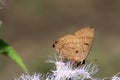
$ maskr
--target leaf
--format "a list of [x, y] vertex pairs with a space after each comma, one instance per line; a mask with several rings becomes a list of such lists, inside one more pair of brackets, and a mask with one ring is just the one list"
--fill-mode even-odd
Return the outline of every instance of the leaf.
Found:
[[27, 72], [27, 69], [21, 58], [18, 54], [12, 47], [13, 46], [11, 46], [7, 43], [1, 39], [0, 40], [0, 54], [6, 55], [7, 56], [15, 62], [23, 71]]

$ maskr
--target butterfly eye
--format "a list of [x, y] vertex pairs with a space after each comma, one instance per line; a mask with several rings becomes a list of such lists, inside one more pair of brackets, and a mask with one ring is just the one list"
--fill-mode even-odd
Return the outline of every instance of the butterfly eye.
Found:
[[56, 43], [57, 45], [58, 41], [54, 41], [56, 42], [52, 45], [53, 49], [55, 46]]
[[54, 49], [55, 45], [55, 44], [53, 44], [52, 46]]

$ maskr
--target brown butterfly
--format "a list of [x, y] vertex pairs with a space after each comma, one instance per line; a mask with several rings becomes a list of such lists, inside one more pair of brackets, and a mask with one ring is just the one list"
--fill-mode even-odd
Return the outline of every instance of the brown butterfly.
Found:
[[90, 26], [85, 26], [85, 27], [72, 34], [67, 35], [63, 37], [56, 41], [55, 42], [53, 45], [53, 46], [56, 50], [60, 58], [64, 61], [72, 61], [73, 63], [79, 65], [77, 64], [82, 64], [84, 63], [87, 56], [90, 50], [94, 35], [94, 28]]

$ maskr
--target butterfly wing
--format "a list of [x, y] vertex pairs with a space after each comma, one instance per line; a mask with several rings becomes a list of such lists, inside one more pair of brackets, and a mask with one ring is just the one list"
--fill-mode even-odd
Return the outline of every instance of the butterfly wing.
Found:
[[83, 61], [85, 59], [89, 52], [93, 38], [94, 34], [94, 29], [89, 27], [87, 27], [82, 29], [81, 29], [73, 34], [74, 35], [68, 35], [61, 38], [54, 44], [54, 47], [59, 55], [59, 57], [63, 59], [64, 60], [69, 60], [73, 62], [73, 63], [77, 63], [75, 62], [79, 63]]

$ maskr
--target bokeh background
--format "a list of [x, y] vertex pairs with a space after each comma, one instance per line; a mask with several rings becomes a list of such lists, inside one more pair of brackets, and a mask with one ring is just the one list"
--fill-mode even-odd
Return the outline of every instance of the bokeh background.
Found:
[[[44, 74], [54, 68], [54, 65], [46, 62], [44, 62], [48, 60], [48, 56], [52, 56], [54, 57], [56, 53], [54, 49], [52, 47], [52, 43], [53, 45], [54, 41], [67, 34], [68, 34], [72, 33], [81, 28], [82, 25], [94, 25], [95, 29], [95, 36], [91, 51], [87, 59], [88, 64], [89, 63], [91, 62], [96, 64], [100, 70], [95, 76], [101, 78], [105, 77], [109, 77], [116, 73], [120, 72], [120, 0], [0, 0], [1, 1], [0, 6], [3, 9], [0, 9], [0, 21], [1, 19], [3, 23], [0, 29], [0, 37], [12, 45], [22, 58], [24, 62], [28, 68], [30, 74], [35, 73], [42, 73]], [[15, 77], [19, 77], [23, 71], [12, 61], [8, 58], [2, 55], [0, 55], [0, 80], [14, 80]]]

